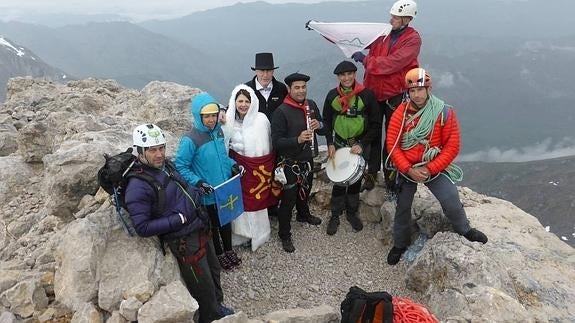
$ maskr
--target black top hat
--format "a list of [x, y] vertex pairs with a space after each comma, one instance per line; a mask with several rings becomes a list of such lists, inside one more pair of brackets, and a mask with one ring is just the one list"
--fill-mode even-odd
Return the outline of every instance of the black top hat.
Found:
[[255, 70], [271, 70], [279, 68], [275, 66], [274, 67], [273, 55], [272, 53], [256, 53], [255, 58], [255, 66], [250, 69]]
[[337, 65], [334, 70], [333, 73], [337, 75], [342, 73], [349, 72], [353, 72], [357, 71], [357, 68], [355, 64], [349, 61], [345, 60], [344, 60]]
[[310, 77], [307, 75], [296, 72], [289, 75], [284, 79], [285, 84], [289, 86], [291, 86], [292, 83], [296, 81], [304, 81], [306, 82], [310, 80]]

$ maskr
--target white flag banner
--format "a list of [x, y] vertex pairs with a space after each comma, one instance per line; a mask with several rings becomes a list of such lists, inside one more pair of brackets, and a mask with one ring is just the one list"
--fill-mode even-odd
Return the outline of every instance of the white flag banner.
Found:
[[364, 49], [376, 40], [380, 36], [386, 36], [391, 32], [392, 26], [387, 23], [344, 22], [340, 22], [328, 23], [311, 20], [306, 25], [307, 29], [314, 30], [331, 42], [337, 45], [342, 50], [346, 57], [350, 58], [353, 53]]

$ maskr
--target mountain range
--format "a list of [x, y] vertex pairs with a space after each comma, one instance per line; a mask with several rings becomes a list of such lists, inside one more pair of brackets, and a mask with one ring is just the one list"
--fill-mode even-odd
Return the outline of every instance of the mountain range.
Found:
[[16, 76], [23, 76], [44, 77], [61, 82], [68, 80], [70, 77], [63, 72], [47, 64], [39, 57], [30, 50], [23, 46], [19, 45], [7, 38], [0, 37], [0, 84], [3, 88], [0, 92], [0, 102], [4, 101], [6, 94], [6, 90], [5, 86], [9, 79]]
[[[199, 87], [213, 94], [222, 102], [226, 102], [233, 86], [251, 78], [255, 52], [272, 51], [279, 67], [275, 74], [280, 81], [289, 73], [299, 71], [313, 76], [309, 86], [309, 96], [322, 104], [326, 92], [336, 84], [332, 68], [344, 58], [341, 51], [314, 32], [304, 29], [306, 21], [357, 21], [386, 22], [391, 2], [367, 1], [362, 2], [329, 2], [313, 4], [292, 3], [273, 5], [263, 2], [248, 3], [198, 12], [176, 19], [138, 23], [118, 22], [81, 23], [57, 27], [17, 22], [0, 22], [0, 33], [31, 49], [51, 65], [78, 77], [114, 78], [125, 86], [139, 88], [154, 80], [167, 80]], [[428, 68], [434, 78], [434, 93], [455, 107], [461, 124], [464, 154], [494, 147], [505, 149], [534, 145], [548, 138], [555, 142], [573, 136], [572, 125], [575, 120], [569, 101], [571, 91], [569, 66], [575, 65], [575, 29], [570, 22], [569, 8], [575, 9], [573, 3], [567, 0], [557, 0], [553, 2], [554, 14], [553, 24], [539, 23], [544, 2], [537, 0], [513, 1], [492, 0], [478, 1], [445, 0], [440, 2], [419, 2], [419, 13], [412, 24], [422, 35], [423, 43], [420, 59], [422, 66]]]

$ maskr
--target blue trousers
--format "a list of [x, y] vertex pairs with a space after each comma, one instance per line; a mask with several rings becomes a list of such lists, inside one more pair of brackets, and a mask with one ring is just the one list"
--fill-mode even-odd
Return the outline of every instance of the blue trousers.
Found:
[[[464, 209], [459, 197], [456, 185], [451, 182], [445, 175], [441, 175], [430, 181], [425, 184], [430, 190], [440, 203], [443, 211], [446, 216], [450, 221], [455, 231], [462, 235], [468, 232], [471, 228]], [[417, 184], [409, 181], [400, 175], [398, 181], [397, 205], [395, 215], [393, 228], [394, 246], [398, 248], [404, 248], [410, 246], [411, 226], [411, 211], [414, 195], [417, 189]]]

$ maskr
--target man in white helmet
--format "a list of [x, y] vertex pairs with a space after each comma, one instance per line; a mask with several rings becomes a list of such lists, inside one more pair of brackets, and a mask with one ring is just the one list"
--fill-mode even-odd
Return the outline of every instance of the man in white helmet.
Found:
[[133, 131], [133, 144], [137, 154], [137, 161], [130, 171], [137, 173], [128, 177], [124, 200], [137, 234], [143, 237], [158, 236], [160, 240], [168, 246], [178, 261], [181, 274], [189, 292], [199, 304], [199, 322], [212, 322], [234, 312], [223, 305], [223, 294], [220, 282], [220, 267], [210, 235], [210, 219], [200, 205], [200, 190], [186, 183], [170, 161], [166, 157], [166, 139], [161, 129], [153, 124], [142, 124]]
[[[364, 66], [364, 86], [375, 92], [380, 108], [381, 118], [385, 117], [385, 127], [386, 131], [393, 112], [402, 101], [404, 90], [403, 85], [406, 72], [419, 66], [418, 60], [421, 44], [420, 34], [413, 28], [408, 25], [417, 14], [417, 4], [412, 0], [399, 0], [394, 3], [390, 10], [392, 30], [387, 37], [382, 36], [374, 41], [369, 47], [367, 56], [360, 51], [353, 54], [352, 58], [357, 62], [361, 62]], [[373, 188], [377, 174], [381, 167], [382, 155], [381, 128], [376, 141], [370, 146], [368, 166], [368, 173], [363, 187], [369, 190]], [[384, 179], [388, 190], [393, 190], [395, 179], [391, 172], [384, 168]], [[387, 156], [387, 152], [383, 146], [383, 153], [384, 161]]]

